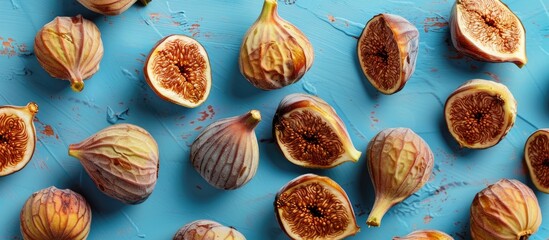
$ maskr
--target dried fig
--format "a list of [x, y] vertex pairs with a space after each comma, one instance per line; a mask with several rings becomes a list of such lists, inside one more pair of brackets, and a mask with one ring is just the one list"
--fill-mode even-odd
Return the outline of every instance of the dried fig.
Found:
[[434, 159], [432, 151], [426, 142], [418, 135], [408, 128], [388, 128], [380, 132], [369, 142], [366, 155], [368, 160], [367, 164], [369, 174], [371, 178], [375, 192], [375, 202], [367, 221], [368, 226], [380, 226], [381, 221], [386, 212], [394, 205], [401, 202], [420, 189], [429, 180], [434, 164]]
[[291, 239], [317, 240], [330, 239], [342, 239], [356, 234], [359, 230], [352, 205], [346, 193], [339, 184], [327, 177], [310, 174], [304, 174], [290, 181], [278, 191], [274, 204], [276, 217], [281, 228]]
[[79, 143], [69, 145], [69, 155], [78, 158], [86, 171], [100, 191], [113, 198], [117, 199], [126, 204], [138, 204], [146, 200], [152, 192], [155, 186], [158, 177], [159, 163], [159, 156], [157, 143], [151, 135], [144, 129], [135, 125], [129, 124], [115, 124], [100, 131]]
[[378, 14], [368, 21], [358, 41], [357, 50], [360, 65], [364, 74], [372, 85], [380, 92], [386, 94], [392, 94], [401, 90], [413, 73], [415, 69], [419, 43], [419, 33], [416, 27], [401, 16], [390, 14]]
[[103, 46], [99, 30], [93, 22], [83, 18], [80, 14], [75, 17], [57, 17], [40, 29], [35, 38], [34, 47], [34, 52], [40, 64], [52, 77], [70, 81], [72, 89], [77, 92], [83, 91], [84, 86], [83, 81], [89, 78], [99, 70], [99, 64], [103, 56]]
[[232, 227], [228, 227], [221, 224], [217, 222], [210, 220], [196, 220], [180, 228], [173, 238], [173, 240], [216, 240], [220, 239], [227, 240], [246, 240], [243, 234], [242, 234]]
[[311, 44], [304, 34], [296, 27], [279, 16], [277, 10], [277, 0], [265, 0], [262, 11], [259, 17], [247, 32], [243, 40], [240, 52], [239, 61], [240, 70], [244, 77], [253, 85], [258, 88], [265, 90], [269, 90], [278, 89], [294, 83], [300, 80], [311, 67], [314, 59], [314, 52]]
[[155, 93], [160, 97], [165, 100], [185, 107], [192, 108], [199, 106], [208, 98], [212, 83], [211, 70], [208, 55], [203, 46], [196, 40], [187, 36], [181, 35], [170, 35], [160, 40], [153, 48], [147, 58], [144, 69], [145, 78], [148, 84]]
[[35, 114], [38, 112], [38, 106], [33, 101], [24, 106], [12, 106], [8, 105], [4, 106], [0, 106], [0, 176], [8, 175], [18, 171], [25, 167], [32, 157], [34, 153], [36, 142], [36, 138], [35, 127], [33, 122]]
[[191, 154], [190, 158], [193, 166], [206, 181], [213, 186], [220, 189], [235, 189], [242, 186], [251, 180], [257, 171], [259, 160], [259, 149], [257, 140], [254, 129], [261, 120], [260, 112], [256, 110], [252, 110], [247, 113], [240, 116], [233, 117], [219, 120], [206, 127], [193, 143], [191, 147]]
[[504, 3], [499, 0], [456, 0], [455, 4], [452, 10], [450, 24], [450, 31], [453, 44], [459, 52], [481, 61], [496, 62], [512, 62], [521, 67], [527, 63], [525, 37], [525, 30], [520, 20]]
[[471, 238], [474, 240], [524, 240], [528, 239], [530, 235], [536, 232], [540, 226], [542, 221], [541, 211], [536, 197], [533, 191], [527, 186], [517, 180], [502, 179], [477, 193], [472, 203], [470, 211], [470, 224]]
[[28, 198], [23, 207], [20, 214], [20, 227], [23, 239], [28, 240], [85, 240], [89, 234], [91, 223], [92, 212], [90, 206], [85, 199], [79, 194], [69, 189], [58, 189], [52, 186], [34, 193]]
[[310, 168], [332, 168], [344, 162], [349, 161], [356, 162], [362, 154], [354, 146], [344, 124], [335, 111], [328, 103], [321, 99], [311, 95], [297, 93], [291, 94], [282, 99], [276, 111], [273, 121], [273, 134], [280, 149], [286, 158], [291, 162], [297, 165]]
[[[138, 0], [78, 0], [81, 4], [90, 10], [100, 14], [107, 15], [118, 15], [125, 11], [133, 5]], [[146, 5], [153, 0], [140, 0], [141, 3]]]
[[524, 149], [524, 156], [529, 172], [532, 181], [538, 190], [545, 193], [549, 193], [549, 129], [539, 129], [529, 136], [526, 142]]
[[473, 79], [460, 86], [447, 99], [444, 110], [446, 123], [450, 133], [454, 137], [461, 147], [476, 149], [490, 148], [500, 142], [509, 131], [514, 124], [516, 118], [517, 108], [517, 102], [509, 90], [505, 85], [491, 81], [479, 79]]
[[405, 236], [401, 237], [394, 237], [393, 240], [454, 240], [454, 238], [447, 234], [443, 232], [435, 230], [419, 230], [411, 233]]

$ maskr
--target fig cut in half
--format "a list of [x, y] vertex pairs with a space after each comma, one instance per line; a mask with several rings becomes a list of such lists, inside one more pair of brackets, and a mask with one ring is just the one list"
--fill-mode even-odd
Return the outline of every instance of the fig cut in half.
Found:
[[414, 72], [417, 58], [419, 42], [419, 33], [416, 27], [401, 16], [389, 14], [380, 14], [373, 17], [366, 25], [358, 41], [357, 50], [360, 65], [364, 74], [372, 85], [379, 91], [384, 94], [393, 94], [401, 90]]
[[534, 132], [527, 140], [524, 149], [524, 156], [529, 172], [532, 181], [538, 190], [545, 193], [549, 193], [549, 127], [544, 129], [540, 129]]
[[453, 44], [458, 51], [475, 59], [480, 61], [495, 62], [514, 62], [519, 68], [527, 63], [526, 50], [525, 30], [520, 20], [509, 8], [509, 7], [499, 0], [456, 0], [455, 4], [452, 10], [450, 24], [450, 31]]
[[473, 79], [458, 87], [448, 98], [445, 104], [445, 117], [447, 126], [451, 134], [461, 147], [476, 149], [482, 149], [491, 147], [499, 143], [510, 130], [514, 124], [517, 112], [517, 103], [512, 94], [506, 86], [502, 84], [487, 80], [477, 79]]
[[0, 176], [8, 175], [18, 171], [25, 167], [32, 157], [34, 153], [36, 142], [36, 138], [35, 127], [33, 121], [35, 115], [38, 111], [38, 105], [33, 102], [29, 102], [26, 106], [0, 106]]
[[290, 181], [278, 191], [274, 202], [275, 212], [278, 222], [283, 231], [292, 239], [312, 239], [316, 240], [331, 239], [343, 239], [349, 236], [355, 235], [360, 229], [357, 224], [356, 219], [352, 205], [346, 193], [339, 184], [327, 177], [310, 174], [304, 174]]
[[145, 79], [154, 92], [163, 99], [185, 107], [192, 108], [199, 106], [207, 99], [211, 88], [211, 70], [208, 55], [203, 46], [196, 40], [187, 36], [181, 35], [170, 35], [160, 40], [151, 51], [146, 61], [144, 69]]

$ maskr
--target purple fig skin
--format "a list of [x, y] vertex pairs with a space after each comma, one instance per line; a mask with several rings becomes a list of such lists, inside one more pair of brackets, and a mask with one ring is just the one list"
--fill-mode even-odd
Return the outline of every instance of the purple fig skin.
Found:
[[375, 202], [367, 221], [368, 226], [380, 226], [381, 220], [386, 212], [394, 205], [401, 202], [412, 194], [418, 191], [429, 180], [434, 164], [434, 156], [428, 144], [418, 135], [408, 128], [388, 128], [378, 133], [369, 143], [367, 149], [368, 169], [375, 191]]

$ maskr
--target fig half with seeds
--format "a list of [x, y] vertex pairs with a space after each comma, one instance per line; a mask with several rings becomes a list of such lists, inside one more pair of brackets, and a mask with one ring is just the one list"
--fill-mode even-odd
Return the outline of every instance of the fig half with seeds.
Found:
[[519, 18], [500, 0], [456, 0], [455, 4], [452, 10], [450, 24], [450, 31], [453, 44], [459, 52], [481, 61], [496, 62], [512, 62], [521, 67], [527, 63], [525, 30]]
[[532, 181], [537, 189], [545, 193], [549, 193], [549, 129], [540, 129], [531, 134], [527, 140], [524, 149], [524, 156], [529, 172]]
[[147, 58], [144, 69], [145, 78], [148, 84], [155, 93], [160, 97], [165, 100], [185, 107], [192, 108], [199, 106], [207, 99], [212, 85], [210, 64], [207, 52], [199, 42], [192, 38], [182, 35], [170, 35], [160, 40], [152, 50]]
[[217, 222], [210, 220], [197, 220], [189, 223], [180, 228], [176, 234], [174, 235], [173, 240], [246, 240], [243, 234], [238, 231], [232, 227], [228, 227], [221, 224]]
[[454, 238], [447, 234], [443, 232], [435, 230], [419, 230], [411, 233], [405, 236], [401, 237], [394, 237], [393, 240], [454, 240]]
[[349, 236], [355, 235], [360, 229], [356, 223], [356, 219], [352, 205], [346, 193], [339, 184], [327, 177], [310, 174], [304, 174], [290, 181], [278, 191], [274, 202], [275, 212], [278, 222], [283, 231], [292, 239], [316, 239], [314, 240], [343, 239]]
[[32, 157], [34, 153], [36, 142], [36, 136], [35, 127], [33, 122], [35, 114], [38, 112], [38, 105], [33, 102], [29, 102], [26, 106], [12, 106], [8, 105], [4, 106], [0, 106], [0, 176], [8, 175], [18, 171], [25, 167]]
[[348, 161], [356, 162], [361, 155], [360, 151], [356, 150], [354, 146], [343, 122], [332, 107], [325, 101], [315, 96], [298, 93], [288, 95], [282, 99], [276, 111], [273, 121], [273, 134], [279, 147], [286, 158], [291, 162], [297, 165], [310, 168], [331, 168]]
[[517, 102], [507, 87], [502, 84], [487, 80], [477, 79], [473, 79], [458, 87], [447, 99], [444, 110], [447, 126], [452, 136], [454, 137], [461, 147], [476, 149], [482, 149], [491, 147], [499, 143], [510, 130], [514, 124], [517, 112]]
[[380, 14], [373, 17], [366, 25], [358, 41], [357, 50], [360, 65], [364, 74], [372, 85], [380, 92], [386, 94], [392, 94], [400, 91], [411, 76], [415, 69], [419, 43], [419, 33], [416, 27], [401, 16], [390, 14]]

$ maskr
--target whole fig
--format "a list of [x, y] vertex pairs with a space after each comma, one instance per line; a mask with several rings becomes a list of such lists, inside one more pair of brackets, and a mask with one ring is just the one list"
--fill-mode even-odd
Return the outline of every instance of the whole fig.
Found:
[[394, 237], [393, 240], [454, 240], [454, 238], [447, 234], [443, 232], [435, 230], [419, 230], [411, 233], [405, 236], [401, 237]]
[[174, 235], [173, 240], [216, 240], [220, 239], [227, 240], [246, 240], [246, 238], [238, 231], [232, 227], [228, 227], [221, 224], [217, 222], [210, 220], [197, 220], [187, 224], [180, 228], [176, 234]]
[[[107, 15], [118, 15], [122, 13], [132, 6], [138, 0], [78, 0], [81, 4], [90, 10], [100, 14]], [[141, 4], [147, 5], [151, 0], [140, 0]]]

